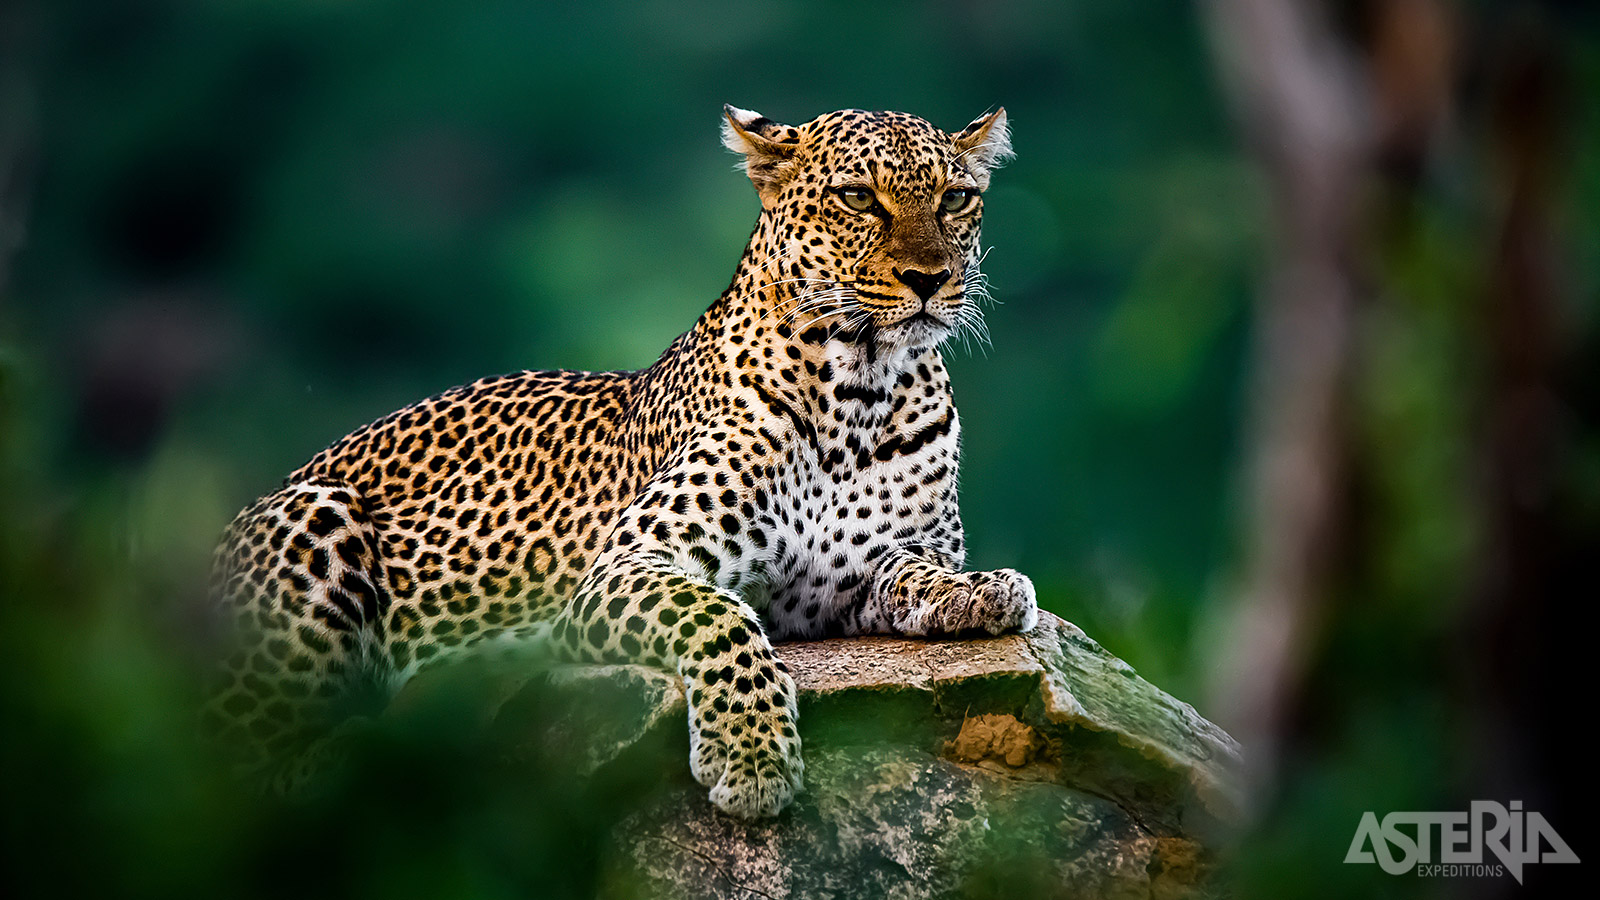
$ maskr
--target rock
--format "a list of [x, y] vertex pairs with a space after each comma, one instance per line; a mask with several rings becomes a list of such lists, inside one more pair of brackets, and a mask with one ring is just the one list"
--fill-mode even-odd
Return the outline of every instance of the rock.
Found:
[[[1201, 894], [1214, 852], [1240, 813], [1238, 745], [1227, 734], [1155, 687], [1066, 621], [1044, 613], [1035, 632], [997, 638], [939, 641], [861, 638], [785, 644], [776, 648], [797, 680], [807, 767], [804, 791], [777, 819], [747, 824], [719, 813], [687, 773], [686, 707], [681, 687], [666, 674], [635, 666], [571, 667], [510, 697], [494, 722], [514, 758], [518, 748], [539, 747], [526, 758], [548, 760], [552, 748], [582, 772], [631, 783], [601, 888], [611, 898], [1106, 897], [1174, 898]], [[550, 722], [552, 696], [563, 710]]]

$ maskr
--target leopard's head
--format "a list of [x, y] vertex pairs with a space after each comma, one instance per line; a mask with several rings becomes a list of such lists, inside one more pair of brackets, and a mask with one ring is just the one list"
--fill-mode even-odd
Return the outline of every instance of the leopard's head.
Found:
[[744, 156], [743, 166], [760, 194], [764, 212], [752, 245], [751, 265], [760, 266], [771, 314], [798, 333], [817, 328], [847, 340], [871, 340], [885, 346], [932, 346], [964, 328], [983, 334], [978, 298], [984, 294], [979, 237], [983, 200], [993, 170], [1011, 156], [1005, 110], [999, 109], [950, 134], [913, 115], [849, 110], [826, 114], [798, 127], [780, 124], [748, 110], [725, 107], [724, 144]]

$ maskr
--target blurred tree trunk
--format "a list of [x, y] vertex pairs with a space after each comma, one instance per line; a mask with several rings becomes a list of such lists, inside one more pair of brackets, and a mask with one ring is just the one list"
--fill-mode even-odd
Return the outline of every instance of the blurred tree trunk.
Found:
[[[1442, 624], [1453, 643], [1434, 652], [1453, 701], [1445, 720], [1466, 727], [1464, 796], [1530, 800], [1532, 809], [1561, 810], [1564, 793], [1558, 772], [1577, 771], [1571, 751], [1561, 758], [1564, 699], [1550, 690], [1581, 652], [1562, 620], [1569, 591], [1594, 589], [1562, 578], [1585, 568], [1583, 523], [1562, 516], [1564, 390], [1557, 204], [1570, 111], [1561, 61], [1565, 48], [1533, 2], [1487, 13], [1426, 0], [1325, 4], [1308, 0], [1212, 0], [1207, 5], [1219, 70], [1274, 200], [1275, 237], [1257, 313], [1245, 578], [1215, 651], [1213, 712], [1242, 741], [1262, 800], [1269, 799], [1289, 734], [1312, 719], [1353, 715], [1353, 700], [1328, 695], [1349, 683], [1322, 670], [1326, 635], [1362, 605], [1372, 623]], [[1441, 202], [1430, 195], [1429, 172], [1446, 153], [1467, 175], [1465, 201], [1485, 211], [1482, 265], [1462, 264], [1470, 283], [1457, 297], [1449, 284], [1423, 286], [1444, 299], [1445, 323], [1421, 349], [1458, 366], [1457, 381], [1429, 381], [1423, 403], [1460, 409], [1462, 421], [1423, 435], [1422, 444], [1469, 440], [1460, 479], [1434, 473], [1419, 494], [1402, 500], [1387, 496], [1419, 447], [1369, 421], [1374, 393], [1406, 389], [1384, 383], [1369, 346], [1410, 289], [1382, 260], [1402, 258], [1420, 234], [1415, 212]], [[1432, 553], [1419, 620], [1398, 615], [1395, 608], [1416, 602], [1385, 573], [1406, 538]], [[1428, 547], [1420, 520], [1459, 510], [1462, 549]], [[1471, 89], [1488, 95], [1487, 119], [1454, 127], [1456, 94]], [[1490, 896], [1518, 885], [1486, 880], [1469, 889]], [[1540, 872], [1551, 881], [1571, 872]]]
[[1368, 156], [1370, 114], [1354, 80], [1352, 62], [1333, 36], [1319, 4], [1273, 0], [1213, 0], [1208, 6], [1219, 66], [1238, 118], [1268, 180], [1276, 239], [1258, 306], [1252, 391], [1250, 517], [1245, 584], [1227, 625], [1210, 706], [1243, 743], [1256, 781], [1271, 784], [1286, 720], [1293, 706], [1342, 542], [1346, 439], [1344, 435], [1358, 282], [1351, 249], [1362, 170]]

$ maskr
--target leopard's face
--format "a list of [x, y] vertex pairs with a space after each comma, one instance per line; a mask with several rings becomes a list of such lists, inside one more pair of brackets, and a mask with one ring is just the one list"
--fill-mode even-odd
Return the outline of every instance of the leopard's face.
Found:
[[849, 110], [827, 114], [798, 127], [777, 124], [747, 111], [729, 109], [725, 140], [746, 155], [746, 167], [763, 199], [766, 274], [780, 285], [772, 302], [781, 320], [800, 331], [817, 325], [848, 339], [869, 338], [885, 346], [932, 346], [963, 328], [981, 329], [977, 299], [981, 294], [979, 231], [990, 171], [1010, 153], [1003, 109], [981, 118], [960, 133], [948, 134], [922, 119], [902, 113]]

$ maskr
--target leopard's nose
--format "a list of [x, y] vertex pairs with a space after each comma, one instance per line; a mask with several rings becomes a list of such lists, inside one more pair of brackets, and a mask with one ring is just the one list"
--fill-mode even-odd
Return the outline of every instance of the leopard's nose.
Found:
[[951, 271], [947, 269], [936, 273], [931, 273], [914, 270], [904, 270], [894, 269], [893, 274], [897, 280], [911, 288], [921, 299], [925, 301], [932, 297], [951, 277]]

